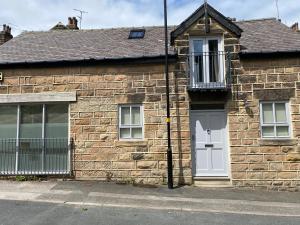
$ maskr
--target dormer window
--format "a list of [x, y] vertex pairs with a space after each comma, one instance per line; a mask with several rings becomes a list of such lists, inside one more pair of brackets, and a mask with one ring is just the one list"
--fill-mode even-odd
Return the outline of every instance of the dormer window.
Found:
[[131, 30], [129, 35], [129, 39], [143, 39], [145, 35], [145, 29], [133, 29], [135, 30]]
[[191, 88], [207, 88], [216, 87], [221, 88], [225, 86], [225, 67], [226, 55], [224, 51], [223, 42], [222, 37], [191, 37], [190, 40], [190, 55], [189, 59], [190, 63], [190, 68]]

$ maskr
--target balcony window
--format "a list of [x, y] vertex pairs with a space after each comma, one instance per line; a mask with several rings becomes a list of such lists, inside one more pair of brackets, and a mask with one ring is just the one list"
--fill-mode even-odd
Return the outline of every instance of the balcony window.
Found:
[[209, 37], [205, 38], [190, 38], [190, 55], [189, 59], [190, 77], [190, 84], [192, 88], [218, 87], [224, 87], [226, 83], [225, 80], [225, 70], [226, 54], [223, 50], [223, 45], [221, 37]]

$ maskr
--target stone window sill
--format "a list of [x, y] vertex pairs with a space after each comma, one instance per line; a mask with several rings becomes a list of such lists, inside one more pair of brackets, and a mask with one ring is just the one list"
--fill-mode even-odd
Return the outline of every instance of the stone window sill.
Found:
[[259, 141], [259, 145], [262, 146], [279, 146], [277, 145], [284, 146], [293, 146], [297, 145], [297, 139], [260, 139]]
[[145, 140], [119, 140], [115, 141], [115, 146], [118, 147], [127, 147], [142, 146], [146, 146], [144, 147], [148, 146], [148, 141], [144, 139]]

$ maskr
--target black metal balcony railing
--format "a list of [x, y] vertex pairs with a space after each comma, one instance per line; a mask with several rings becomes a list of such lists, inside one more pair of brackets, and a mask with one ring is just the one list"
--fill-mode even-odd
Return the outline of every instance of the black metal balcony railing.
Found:
[[71, 145], [69, 145], [68, 139], [61, 138], [57, 139], [0, 139], [0, 175], [45, 175], [66, 174], [70, 174], [71, 160]]
[[190, 54], [187, 58], [188, 62], [187, 63], [187, 70], [189, 74], [190, 80], [189, 90], [206, 89], [226, 89], [230, 88], [232, 82], [231, 79], [231, 54], [228, 52], [218, 51], [220, 52], [204, 52], [194, 53]]

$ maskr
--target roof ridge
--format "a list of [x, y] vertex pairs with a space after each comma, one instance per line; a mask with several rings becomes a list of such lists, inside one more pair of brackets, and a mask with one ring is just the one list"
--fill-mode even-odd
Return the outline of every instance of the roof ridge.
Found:
[[[154, 25], [152, 26], [137, 26], [121, 27], [103, 28], [95, 28], [87, 29], [73, 30], [69, 29], [63, 30], [39, 30], [35, 31], [35, 30], [28, 31], [24, 31], [20, 34], [27, 33], [39, 33], [56, 32], [76, 32], [93, 31], [99, 31], [104, 30], [102, 31], [109, 30], [113, 30], [130, 29], [139, 29], [146, 28], [144, 29], [157, 28], [164, 28], [164, 26], [162, 25]], [[168, 25], [168, 28], [176, 28], [176, 25]]]
[[273, 20], [278, 21], [277, 18], [273, 17], [267, 17], [269, 18], [264, 18], [250, 19], [246, 20], [248, 19], [244, 20], [240, 20], [234, 22], [236, 23], [243, 22], [255, 22], [260, 21]]

